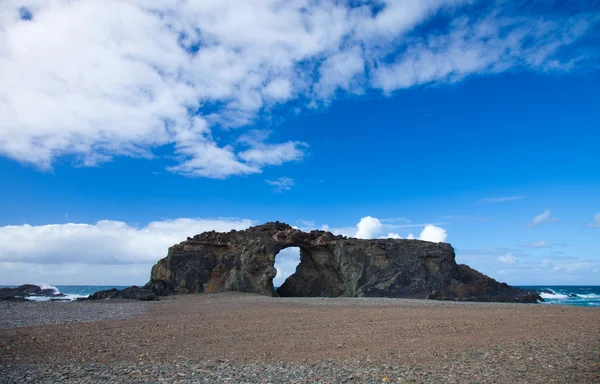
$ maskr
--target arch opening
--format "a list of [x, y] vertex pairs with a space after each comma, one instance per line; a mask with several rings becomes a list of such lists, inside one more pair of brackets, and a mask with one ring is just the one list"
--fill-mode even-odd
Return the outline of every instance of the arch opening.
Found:
[[291, 275], [295, 273], [297, 268], [300, 263], [300, 247], [289, 247], [281, 250], [275, 256], [275, 262], [274, 267], [276, 270], [276, 275], [273, 279], [273, 286], [275, 292]]

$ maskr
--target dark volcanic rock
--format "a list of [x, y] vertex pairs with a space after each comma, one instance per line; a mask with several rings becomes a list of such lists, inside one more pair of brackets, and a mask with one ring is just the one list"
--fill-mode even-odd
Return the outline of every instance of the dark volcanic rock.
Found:
[[49, 297], [60, 298], [66, 296], [61, 293], [57, 293], [56, 289], [50, 288], [42, 288], [36, 285], [26, 284], [15, 288], [0, 288], [0, 301], [25, 301], [27, 297], [36, 297], [34, 296], [43, 297]]
[[535, 291], [527, 291], [501, 283], [463, 264], [459, 264], [456, 276], [449, 285], [439, 291], [432, 292], [428, 299], [447, 300], [478, 301], [497, 302], [511, 302], [534, 303], [545, 300]]
[[157, 295], [151, 288], [143, 287], [132, 286], [121, 290], [115, 288], [107, 290], [98, 291], [86, 298], [77, 300], [92, 300], [115, 299], [123, 299], [142, 300], [146, 301], [157, 300]]
[[[171, 247], [166, 258], [161, 259], [152, 269], [150, 282], [144, 287], [160, 295], [206, 292], [235, 291], [279, 296], [328, 296], [426, 298], [444, 300], [531, 302], [541, 299], [536, 293], [524, 291], [496, 281], [464, 265], [456, 265], [453, 247], [446, 243], [435, 243], [416, 240], [387, 239], [363, 240], [334, 235], [324, 231], [303, 232], [283, 223], [275, 222], [227, 233], [205, 232]], [[288, 247], [300, 247], [300, 263], [295, 271], [275, 293], [272, 281], [276, 274], [274, 266], [276, 253]]]

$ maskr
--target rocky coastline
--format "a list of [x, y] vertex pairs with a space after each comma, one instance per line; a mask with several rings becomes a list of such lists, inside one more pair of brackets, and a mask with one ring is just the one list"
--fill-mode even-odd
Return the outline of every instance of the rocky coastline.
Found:
[[[331, 232], [316, 230], [307, 233], [280, 222], [271, 222], [241, 231], [219, 232], [212, 231], [199, 234], [169, 248], [167, 256], [152, 267], [150, 281], [142, 287], [134, 286], [123, 289], [100, 290], [82, 300], [121, 299], [151, 301], [167, 296], [196, 293], [240, 292], [277, 297], [378, 297], [462, 301], [522, 303], [535, 303], [544, 301], [537, 291], [520, 289], [497, 281], [463, 264], [456, 264], [454, 249], [450, 244], [404, 239], [382, 239], [366, 240], [333, 235]], [[273, 279], [277, 273], [274, 267], [276, 254], [287, 247], [300, 247], [300, 263], [295, 272], [278, 288], [274, 290]], [[0, 289], [0, 301], [25, 301], [34, 296], [51, 296], [51, 300], [63, 300], [65, 295], [33, 285], [25, 285], [20, 287]]]

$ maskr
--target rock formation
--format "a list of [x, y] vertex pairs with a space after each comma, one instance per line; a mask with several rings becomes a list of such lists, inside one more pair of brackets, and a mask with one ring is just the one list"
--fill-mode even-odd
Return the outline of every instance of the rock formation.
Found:
[[30, 284], [26, 284], [18, 287], [12, 288], [0, 288], [0, 301], [27, 301], [27, 297], [49, 297], [54, 298], [54, 300], [64, 299], [65, 295], [57, 292], [54, 288], [43, 288], [39, 286]]
[[[235, 291], [274, 296], [320, 296], [426, 298], [442, 300], [529, 302], [543, 301], [537, 293], [524, 291], [496, 281], [464, 265], [456, 265], [453, 247], [446, 243], [435, 243], [417, 240], [389, 239], [364, 240], [334, 235], [330, 232], [320, 231], [303, 232], [283, 223], [275, 222], [253, 227], [243, 231], [232, 231], [227, 233], [205, 232], [171, 247], [166, 258], [161, 259], [152, 269], [150, 282], [144, 287], [160, 296], [184, 293]], [[300, 247], [300, 263], [295, 271], [275, 293], [272, 279], [277, 275], [274, 265], [277, 252], [289, 247]]]
[[149, 301], [157, 299], [157, 295], [153, 290], [148, 287], [137, 287], [136, 285], [120, 290], [115, 288], [107, 290], [98, 291], [86, 298], [82, 299], [78, 299], [78, 301], [94, 300], [113, 299], [127, 299]]

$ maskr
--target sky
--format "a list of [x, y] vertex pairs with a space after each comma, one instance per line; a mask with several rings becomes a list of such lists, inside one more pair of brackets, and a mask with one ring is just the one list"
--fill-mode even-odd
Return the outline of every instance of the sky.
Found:
[[[4, 0], [0, 2], [0, 284], [43, 283], [47, 284], [126, 285], [147, 283], [151, 266], [167, 254], [168, 247], [205, 230], [227, 231], [278, 220], [304, 230], [321, 229], [358, 238], [412, 238], [453, 244], [458, 260], [498, 280], [517, 285], [600, 285], [600, 1], [454, 0], [391, 1], [265, 0], [142, 1], [138, 0]], [[277, 286], [296, 269], [299, 250], [290, 248], [277, 255]]]

